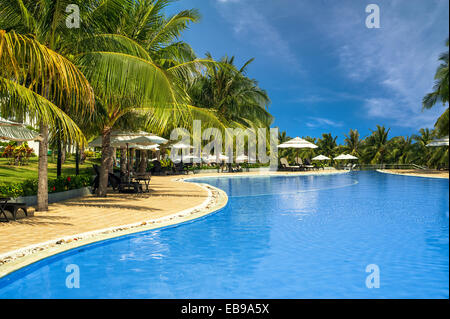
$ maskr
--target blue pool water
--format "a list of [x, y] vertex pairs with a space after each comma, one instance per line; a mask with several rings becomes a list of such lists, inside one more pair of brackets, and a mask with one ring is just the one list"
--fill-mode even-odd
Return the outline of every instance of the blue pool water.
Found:
[[[199, 220], [173, 227], [126, 236], [76, 249], [41, 261], [0, 279], [0, 298], [449, 298], [449, 182], [445, 180], [388, 175], [375, 172], [358, 172], [344, 175], [325, 176], [226, 178], [197, 180], [224, 189], [229, 194], [229, 203], [223, 210]], [[366, 285], [366, 266], [376, 264], [379, 269], [380, 287], [369, 289]], [[66, 288], [67, 265], [78, 265], [80, 275], [80, 288]]]

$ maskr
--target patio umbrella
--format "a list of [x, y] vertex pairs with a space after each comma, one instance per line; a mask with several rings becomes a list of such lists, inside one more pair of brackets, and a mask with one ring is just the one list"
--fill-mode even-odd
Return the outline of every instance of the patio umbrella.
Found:
[[329, 160], [331, 159], [323, 155], [318, 155], [320, 156], [317, 156], [311, 159], [313, 160], [322, 161]]
[[[289, 140], [289, 141], [282, 144], [278, 145], [278, 148], [293, 148], [298, 150], [299, 149], [307, 148], [310, 149], [314, 149], [318, 148], [318, 146], [306, 140], [299, 137], [296, 137], [296, 138]], [[299, 151], [297, 151], [297, 156], [296, 156], [298, 159], [298, 155]]]
[[299, 137], [295, 137], [297, 138], [292, 139], [289, 141], [282, 144], [278, 145], [278, 148], [294, 148], [296, 149], [307, 148], [314, 149], [319, 147], [316, 145], [306, 140]]
[[[180, 149], [182, 150], [185, 149], [193, 149], [194, 147], [188, 144], [185, 144], [181, 142], [180, 143], [174, 144], [171, 146], [172, 150], [171, 155], [172, 159], [173, 162], [177, 161], [177, 159], [174, 159], [172, 156], [172, 154], [174, 154], [176, 153], [172, 151]], [[183, 161], [183, 153], [181, 153], [181, 164]]]
[[342, 154], [337, 157], [333, 159], [335, 160], [353, 160], [358, 159], [357, 157], [350, 155], [344, 154]]
[[249, 158], [249, 156], [245, 155], [241, 155], [237, 157], [236, 158], [236, 162], [238, 163], [247, 162], [251, 161], [249, 162], [256, 162], [256, 159], [254, 158]]
[[42, 139], [39, 133], [33, 131], [26, 128], [24, 124], [14, 122], [4, 119], [0, 117], [0, 139], [5, 140], [22, 142], [27, 141], [33, 141]]
[[144, 145], [134, 144], [130, 144], [129, 147], [130, 149], [147, 150], [158, 151], [159, 149], [159, 145], [155, 144], [151, 145]]
[[448, 136], [443, 138], [434, 140], [425, 146], [430, 147], [448, 146], [449, 146], [449, 138]]
[[[117, 131], [113, 131], [111, 135], [111, 147], [125, 147], [129, 144], [151, 145], [160, 144], [164, 144], [168, 142], [167, 140], [151, 133], [147, 133], [144, 135], [145, 132], [131, 133]], [[100, 136], [95, 139], [89, 143], [89, 147], [102, 147], [102, 136]]]

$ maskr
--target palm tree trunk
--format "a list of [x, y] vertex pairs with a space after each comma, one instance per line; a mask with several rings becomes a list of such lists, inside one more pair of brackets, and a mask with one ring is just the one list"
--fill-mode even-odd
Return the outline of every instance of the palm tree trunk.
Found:
[[130, 166], [129, 171], [132, 172], [130, 171], [135, 171], [134, 166], [135, 168], [135, 162], [134, 158], [135, 158], [136, 151], [135, 149], [131, 149], [130, 152]]
[[61, 165], [63, 165], [65, 163], [67, 151], [67, 145], [66, 145], [62, 143], [61, 144]]
[[147, 151], [141, 150], [140, 153], [140, 158], [139, 173], [145, 173], [147, 169]]
[[76, 145], [76, 151], [75, 149], [76, 155], [75, 153], [76, 167], [76, 174], [77, 176], [79, 175], [79, 171], [80, 155], [80, 151], [78, 143]]
[[120, 150], [120, 163], [121, 177], [123, 177], [126, 175], [127, 169], [127, 152], [125, 147], [122, 147]]
[[60, 177], [62, 174], [62, 144], [60, 136], [58, 134], [57, 143], [57, 177]]
[[40, 133], [42, 137], [42, 141], [39, 142], [39, 151], [38, 174], [38, 181], [37, 204], [37, 211], [47, 211], [48, 209], [48, 157], [47, 159], [48, 151], [48, 125], [44, 125], [41, 121], [40, 126]]
[[99, 187], [97, 193], [98, 197], [106, 197], [107, 193], [108, 179], [109, 167], [110, 169], [111, 155], [110, 139], [111, 137], [111, 128], [105, 127], [102, 133], [102, 158], [100, 170]]

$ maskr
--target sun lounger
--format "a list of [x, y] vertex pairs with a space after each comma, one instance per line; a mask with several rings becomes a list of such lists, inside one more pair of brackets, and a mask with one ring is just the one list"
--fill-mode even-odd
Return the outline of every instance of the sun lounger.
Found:
[[281, 158], [280, 161], [280, 163], [283, 169], [287, 170], [296, 171], [294, 170], [299, 170], [302, 168], [299, 166], [291, 166], [288, 162], [286, 158]]
[[310, 159], [305, 159], [305, 163], [304, 163], [303, 167], [308, 170], [312, 170], [316, 168], [309, 160]]
[[27, 209], [27, 205], [24, 203], [8, 203], [9, 198], [1, 198], [0, 205], [0, 219], [3, 216], [6, 221], [9, 222], [9, 220], [7, 216], [5, 211], [9, 211], [12, 215], [15, 222], [16, 221], [17, 213], [20, 209], [24, 212], [27, 217], [28, 217]]

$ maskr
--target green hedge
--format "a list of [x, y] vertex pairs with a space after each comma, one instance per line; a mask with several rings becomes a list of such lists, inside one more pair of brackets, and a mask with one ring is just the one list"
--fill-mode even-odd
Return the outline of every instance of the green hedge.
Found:
[[[83, 188], [91, 185], [92, 181], [92, 177], [89, 175], [80, 175], [78, 176], [62, 176], [58, 178], [54, 179], [49, 179], [48, 184], [48, 193], [54, 193], [77, 189]], [[0, 197], [10, 197], [15, 198], [25, 196], [32, 196], [37, 194], [38, 184], [38, 179], [29, 179], [20, 183], [5, 184], [0, 184]]]

